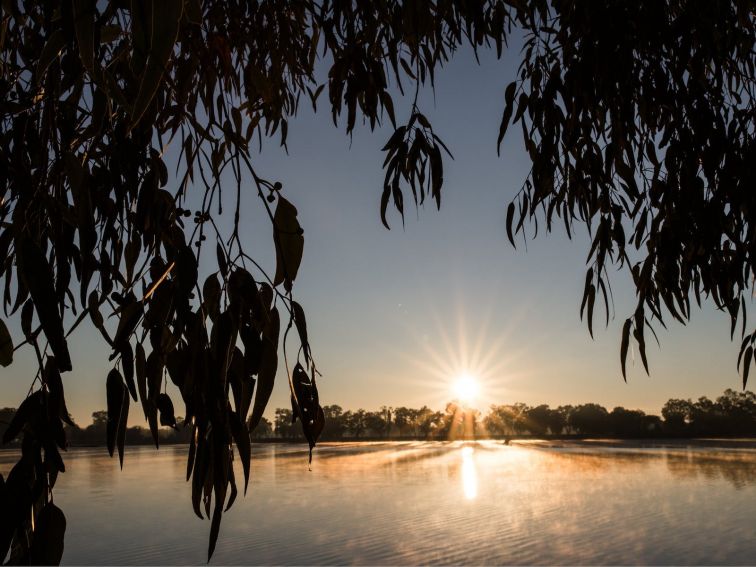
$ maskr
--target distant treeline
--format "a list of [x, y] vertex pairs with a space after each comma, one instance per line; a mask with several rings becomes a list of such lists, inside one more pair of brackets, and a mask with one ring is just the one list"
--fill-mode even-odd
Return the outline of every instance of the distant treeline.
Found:
[[[661, 415], [649, 415], [642, 411], [616, 407], [610, 411], [598, 404], [565, 405], [555, 408], [545, 405], [532, 406], [522, 403], [491, 406], [486, 414], [463, 407], [457, 403], [448, 403], [444, 411], [434, 411], [425, 406], [419, 409], [403, 407], [383, 407], [376, 411], [367, 411], [362, 409], [345, 411], [338, 405], [325, 406], [326, 425], [321, 438], [331, 440], [368, 438], [372, 439], [401, 438], [443, 439], [465, 437], [551, 436], [568, 435], [638, 437], [684, 436], [689, 437], [719, 435], [756, 436], [756, 394], [750, 391], [738, 392], [728, 389], [714, 401], [703, 396], [696, 401], [676, 399], [669, 399], [661, 410]], [[302, 436], [298, 425], [291, 422], [291, 410], [278, 408], [275, 413], [272, 434], [279, 438], [292, 439]]]
[[[418, 409], [403, 407], [383, 407], [374, 412], [362, 409], [345, 411], [338, 405], [324, 406], [326, 423], [321, 440], [332, 440], [417, 438], [422, 439], [440, 439], [527, 436], [541, 437], [566, 435], [636, 437], [694, 437], [719, 435], [736, 436], [756, 436], [756, 394], [750, 391], [738, 392], [728, 389], [714, 401], [702, 396], [696, 401], [677, 399], [669, 399], [661, 409], [661, 416], [646, 414], [642, 411], [616, 407], [610, 411], [598, 404], [588, 403], [574, 406], [568, 405], [552, 408], [547, 405], [530, 406], [526, 404], [492, 405], [486, 415], [455, 402], [449, 403], [443, 411], [435, 411], [425, 406]], [[264, 418], [251, 435], [254, 440], [293, 440], [303, 438], [299, 424], [293, 423], [291, 409], [277, 408], [273, 423]], [[66, 433], [73, 446], [102, 445], [105, 439], [107, 411], [93, 412], [93, 422], [86, 427], [69, 428]], [[161, 443], [187, 443], [192, 428], [179, 426], [177, 430], [166, 428], [160, 430]], [[153, 443], [148, 428], [133, 427], [127, 430], [126, 443], [133, 445]], [[0, 438], [15, 411], [11, 407], [0, 410]]]

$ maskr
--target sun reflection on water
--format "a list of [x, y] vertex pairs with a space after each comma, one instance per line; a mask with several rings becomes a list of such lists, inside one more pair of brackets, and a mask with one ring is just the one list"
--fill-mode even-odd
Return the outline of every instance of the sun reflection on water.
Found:
[[466, 500], [474, 500], [478, 494], [478, 479], [474, 456], [474, 449], [470, 446], [462, 447], [462, 472], [461, 476], [463, 492]]

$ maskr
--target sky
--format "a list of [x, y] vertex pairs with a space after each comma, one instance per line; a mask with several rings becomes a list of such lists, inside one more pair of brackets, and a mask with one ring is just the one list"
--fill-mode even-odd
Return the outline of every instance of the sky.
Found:
[[[452, 397], [451, 384], [463, 373], [478, 379], [482, 389], [474, 405], [483, 412], [491, 405], [518, 402], [557, 405], [596, 402], [610, 408], [621, 406], [657, 413], [668, 398], [717, 397], [724, 389], [741, 387], [736, 365], [739, 344], [729, 340], [729, 317], [708, 304], [692, 313], [692, 320], [685, 328], [670, 319], [668, 332], [657, 327], [661, 350], [650, 337], [647, 348], [652, 375], [647, 376], [634, 352], [630, 356], [627, 383], [622, 380], [619, 355], [622, 322], [634, 311], [634, 292], [627, 273], [613, 273], [614, 317], [605, 329], [601, 323], [603, 311], [598, 308], [593, 341], [579, 315], [589, 242], [587, 231], [580, 228], [570, 241], [561, 227], [513, 248], [506, 238], [504, 213], [530, 170], [518, 128], [510, 131], [497, 158], [496, 143], [506, 85], [513, 79], [517, 66], [516, 50], [499, 62], [492, 53], [482, 53], [479, 66], [470, 52], [463, 51], [437, 73], [435, 94], [428, 87], [420, 98], [420, 108], [456, 158], [445, 160], [441, 211], [430, 201], [416, 212], [408, 206], [404, 228], [397, 213], [389, 211], [390, 231], [380, 223], [379, 206], [383, 177], [381, 148], [392, 133], [390, 125], [371, 132], [369, 126], [357, 126], [352, 139], [345, 135], [345, 125], [334, 128], [325, 92], [316, 115], [305, 99], [298, 117], [289, 124], [288, 155], [274, 140], [265, 140], [254, 162], [260, 176], [283, 182], [283, 195], [297, 206], [305, 240], [304, 255], [294, 287], [295, 297], [305, 308], [312, 349], [322, 376], [317, 379], [322, 405], [339, 404], [345, 409], [427, 405], [440, 410]], [[63, 376], [69, 409], [79, 424], [89, 424], [91, 412], [105, 408], [105, 379], [111, 367], [107, 345], [91, 326], [84, 325], [69, 342], [75, 370]], [[272, 230], [251, 184], [243, 198], [242, 237], [250, 252], [273, 274], [275, 266]], [[16, 407], [27, 393], [37, 367], [32, 350], [17, 351], [15, 363], [1, 373], [0, 407]], [[282, 363], [266, 415], [271, 418], [276, 407], [289, 407], [288, 387]], [[406, 121], [412, 100], [395, 100], [398, 122]], [[138, 406], [132, 406], [130, 424], [144, 423]], [[14, 338], [21, 336], [17, 321], [10, 323]], [[173, 389], [178, 415], [183, 413], [178, 393]], [[222, 226], [230, 227], [232, 210], [223, 217]]]

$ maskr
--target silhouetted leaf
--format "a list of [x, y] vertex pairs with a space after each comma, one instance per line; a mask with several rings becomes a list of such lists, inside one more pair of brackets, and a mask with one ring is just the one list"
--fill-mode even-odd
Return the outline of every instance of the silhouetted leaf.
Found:
[[163, 371], [164, 367], [160, 355], [153, 350], [147, 358], [146, 367], [147, 397], [143, 399], [143, 407], [156, 448], [159, 448], [158, 419], [158, 409], [157, 405], [160, 393], [160, 389], [163, 379]]
[[0, 563], [4, 563], [13, 535], [13, 530], [11, 525], [10, 510], [11, 505], [4, 478], [0, 473], [0, 510], [4, 511], [0, 515]]
[[216, 245], [216, 256], [219, 268], [221, 274], [224, 279], [228, 276], [228, 268], [225, 254], [222, 246], [219, 241]]
[[212, 353], [218, 365], [218, 379], [221, 384], [226, 384], [226, 376], [236, 340], [238, 335], [237, 330], [237, 324], [231, 312], [227, 311], [220, 314], [212, 328], [211, 341]]
[[197, 434], [197, 426], [192, 424], [192, 433], [189, 439], [189, 446], [187, 462], [186, 481], [190, 480], [194, 465], [196, 454], [197, 442], [196, 438]]
[[37, 516], [35, 529], [31, 547], [30, 559], [32, 565], [60, 565], [64, 550], [64, 539], [66, 528], [66, 519], [62, 510], [49, 501], [42, 508]]
[[21, 323], [22, 331], [27, 340], [32, 340], [32, 323], [34, 308], [33, 301], [30, 299], [25, 302], [21, 312]]
[[160, 393], [157, 399], [157, 407], [160, 413], [160, 425], [172, 427], [174, 429], [178, 430], [176, 421], [174, 407], [172, 401], [168, 395], [164, 393]]
[[82, 64], [90, 73], [94, 73], [94, 33], [96, 0], [73, 0], [73, 4], [75, 23], [76, 37], [79, 48], [79, 52]]
[[593, 312], [595, 303], [595, 299], [596, 289], [594, 284], [590, 284], [588, 291], [587, 304], [587, 319], [590, 335], [593, 339], [592, 323], [593, 325]]
[[297, 363], [292, 374], [292, 382], [294, 387], [293, 400], [294, 418], [298, 417], [301, 421], [303, 432], [309, 444], [310, 451], [309, 460], [312, 461], [312, 450], [315, 446], [318, 438], [323, 429], [325, 422], [323, 411], [320, 406], [318, 393], [315, 381], [310, 379], [301, 364]]
[[48, 386], [48, 414], [52, 417], [58, 417], [70, 426], [76, 427], [70, 416], [65, 400], [62, 380], [55, 357], [49, 355], [42, 375], [44, 383]]
[[260, 369], [258, 375], [256, 392], [251, 416], [249, 421], [248, 430], [253, 431], [262, 417], [273, 389], [278, 360], [277, 352], [280, 323], [277, 309], [274, 307], [270, 312], [268, 323], [264, 329], [263, 336]]
[[146, 420], [147, 418], [147, 411], [146, 407], [147, 397], [147, 381], [146, 358], [144, 349], [140, 343], [137, 343], [135, 353], [135, 370], [139, 399], [141, 400]]
[[130, 394], [134, 401], [137, 401], [137, 390], [134, 378], [134, 355], [130, 343], [126, 343], [125, 347], [120, 351], [121, 357], [121, 364], [124, 374], [124, 378]]
[[743, 388], [745, 389], [750, 371], [750, 368], [753, 355], [753, 346], [748, 346], [745, 352], [743, 363]]
[[238, 450], [244, 473], [244, 494], [246, 495], [250, 474], [251, 452], [250, 436], [246, 424], [243, 420], [243, 417], [234, 412], [230, 412], [230, 422], [232, 434]]
[[508, 206], [507, 210], [506, 219], [506, 224], [507, 236], [513, 247], [516, 247], [514, 240], [513, 233], [513, 224], [515, 209], [515, 205], [512, 201]]
[[203, 304], [206, 311], [211, 320], [214, 322], [220, 311], [221, 286], [218, 280], [216, 274], [211, 274], [205, 281], [203, 285]]
[[149, 53], [131, 114], [131, 124], [132, 128], [138, 123], [155, 95], [169, 62], [176, 41], [183, 9], [184, 0], [163, 0], [159, 2], [148, 3], [151, 11], [152, 32]]
[[290, 290], [292, 283], [295, 279], [302, 257], [304, 240], [302, 230], [297, 219], [297, 209], [287, 200], [279, 196], [274, 218], [274, 241], [276, 249], [276, 273], [272, 284], [277, 285], [284, 283], [285, 290]]
[[72, 369], [70, 356], [64, 334], [62, 321], [56, 299], [53, 274], [44, 255], [37, 245], [29, 238], [23, 237], [16, 241], [18, 266], [34, 302], [41, 325], [48, 340], [52, 351], [56, 358], [60, 371], [68, 371]]
[[40, 390], [35, 392], [25, 399], [20, 405], [3, 435], [2, 443], [7, 444], [18, 436], [25, 424], [31, 420], [34, 415], [41, 412], [44, 404], [44, 393]]
[[127, 429], [130, 400], [127, 390], [123, 387], [122, 405], [118, 425], [118, 429], [116, 439], [116, 443], [118, 451], [120, 468], [123, 469], [123, 464], [125, 448], [125, 437]]
[[233, 465], [233, 458], [228, 467], [228, 477], [229, 475], [228, 485], [230, 488], [230, 492], [225, 509], [224, 508], [224, 513], [230, 509], [234, 503], [236, 499], [238, 494], [238, 490], [236, 485], [235, 476]]
[[[15, 531], [22, 528], [29, 517], [34, 499], [28, 480], [35, 474], [31, 465], [26, 459], [21, 459], [12, 468], [5, 483], [5, 500], [0, 517], [0, 561], [4, 558], [8, 551]], [[13, 554], [10, 561], [12, 562]]]
[[12, 339], [4, 322], [0, 318], [0, 365], [7, 368], [12, 362], [14, 349]]
[[61, 49], [66, 45], [66, 38], [63, 30], [59, 29], [53, 32], [48, 39], [40, 54], [36, 68], [36, 72], [37, 82], [40, 82], [51, 62], [59, 56]]
[[500, 154], [500, 147], [505, 135], [512, 116], [513, 108], [513, 102], [516, 86], [516, 82], [512, 82], [507, 87], [505, 91], [505, 107], [500, 126], [497, 142], [497, 154]]
[[119, 322], [116, 333], [113, 340], [113, 346], [117, 351], [121, 351], [129, 341], [131, 336], [143, 314], [143, 306], [142, 302], [131, 296], [121, 311]]
[[620, 356], [622, 369], [623, 379], [627, 382], [626, 375], [626, 360], [628, 352], [630, 332], [632, 321], [629, 317], [624, 324], [622, 333], [621, 350]]
[[202, 497], [202, 493], [209, 467], [208, 442], [205, 436], [204, 428], [198, 429], [196, 455], [194, 459], [194, 464], [192, 476], [192, 504], [194, 512], [200, 519], [204, 519], [201, 511], [200, 502]]
[[308, 340], [307, 328], [304, 310], [302, 308], [300, 304], [292, 300], [291, 305], [293, 313], [295, 325], [299, 336], [302, 347], [302, 349], [306, 362], [309, 363], [310, 357], [310, 348]]
[[177, 291], [180, 296], [185, 297], [192, 293], [197, 283], [198, 274], [197, 263], [197, 259], [189, 246], [182, 246], [176, 260]]
[[112, 458], [115, 448], [119, 424], [121, 420], [121, 414], [124, 403], [124, 399], [127, 399], [126, 390], [121, 375], [117, 370], [113, 369], [109, 373], [106, 380], [107, 414], [108, 414], [106, 428], [107, 446], [109, 454]]
[[104, 325], [104, 321], [102, 315], [99, 310], [99, 304], [97, 291], [93, 291], [89, 294], [87, 306], [89, 310], [90, 317], [92, 321], [96, 328], [101, 329]]

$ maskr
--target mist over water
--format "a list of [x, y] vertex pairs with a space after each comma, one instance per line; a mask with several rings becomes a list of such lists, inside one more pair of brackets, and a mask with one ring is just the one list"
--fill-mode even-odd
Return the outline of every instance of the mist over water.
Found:
[[[224, 517], [213, 564], [753, 564], [756, 554], [756, 450], [753, 445], [648, 447], [619, 443], [608, 446], [585, 444], [574, 445], [421, 442], [415, 443], [340, 443], [318, 446], [309, 472], [306, 449], [300, 445], [254, 444], [250, 489]], [[210, 522], [200, 520], [192, 513], [189, 484], [185, 483], [186, 451], [183, 447], [129, 447], [123, 472], [103, 448], [71, 450], [66, 460], [67, 472], [59, 478], [53, 497], [69, 518], [63, 564], [204, 564]], [[0, 472], [6, 474], [14, 461], [14, 454], [0, 451]]]

